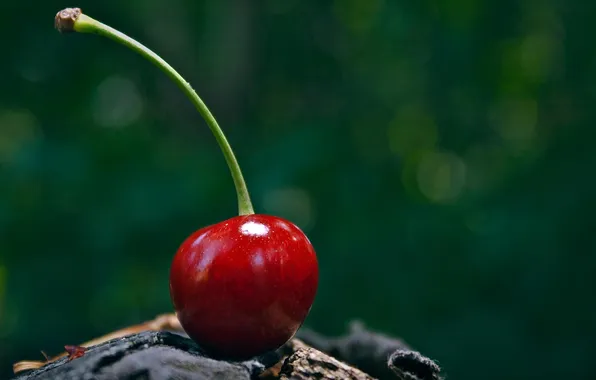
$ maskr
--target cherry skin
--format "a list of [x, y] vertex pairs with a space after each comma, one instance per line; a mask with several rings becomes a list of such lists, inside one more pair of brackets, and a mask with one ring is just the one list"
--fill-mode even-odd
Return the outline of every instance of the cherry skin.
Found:
[[278, 348], [292, 338], [310, 311], [318, 286], [319, 269], [315, 251], [307, 237], [297, 226], [282, 218], [260, 214], [252, 214], [232, 218], [196, 231], [183, 242], [173, 260], [170, 273], [170, 294], [178, 318], [185, 332], [212, 356], [237, 360], [247, 359]]

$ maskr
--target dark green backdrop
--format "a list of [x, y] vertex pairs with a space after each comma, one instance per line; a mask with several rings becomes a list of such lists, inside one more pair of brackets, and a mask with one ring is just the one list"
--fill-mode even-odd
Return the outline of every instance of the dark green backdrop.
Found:
[[167, 77], [137, 55], [104, 38], [86, 35], [61, 35], [53, 29], [53, 17], [59, 9], [72, 5], [148, 44], [185, 75], [217, 116], [238, 156], [258, 211], [290, 218], [307, 232], [318, 252], [321, 269], [320, 290], [307, 324], [329, 335], [344, 332], [347, 320], [361, 318], [369, 327], [399, 336], [441, 363], [451, 379], [593, 379], [596, 330], [595, 144], [596, 140], [596, 3], [589, 1], [537, 0], [404, 0], [268, 1], [115, 0], [70, 2], [2, 0], [0, 7], [0, 378], [8, 378], [13, 360], [42, 358], [39, 349], [55, 355], [66, 344], [73, 344], [171, 310], [168, 292], [168, 266], [178, 246], [194, 229], [231, 217], [237, 211], [233, 185], [222, 156], [206, 125]]

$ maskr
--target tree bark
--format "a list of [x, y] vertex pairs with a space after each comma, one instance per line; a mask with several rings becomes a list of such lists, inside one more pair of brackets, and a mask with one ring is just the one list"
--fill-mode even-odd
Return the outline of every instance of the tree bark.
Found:
[[244, 362], [234, 362], [214, 359], [207, 356], [196, 343], [179, 331], [144, 331], [92, 345], [88, 347], [68, 346], [68, 354], [46, 364], [40, 368], [19, 372], [13, 380], [55, 380], [78, 379], [101, 380], [137, 379], [164, 380], [168, 379], [195, 380], [227, 379], [232, 380], [295, 380], [318, 379], [351, 380], [395, 379], [412, 380], [440, 380], [440, 369], [433, 361], [410, 349], [400, 340], [366, 330], [362, 325], [354, 325], [350, 333], [343, 337], [327, 338], [305, 328], [293, 339], [278, 350]]

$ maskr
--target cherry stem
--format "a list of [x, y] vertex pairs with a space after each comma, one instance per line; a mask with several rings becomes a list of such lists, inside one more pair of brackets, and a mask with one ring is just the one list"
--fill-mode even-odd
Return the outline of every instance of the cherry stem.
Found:
[[67, 8], [56, 14], [55, 23], [56, 29], [61, 32], [73, 32], [97, 34], [111, 39], [125, 46], [138, 53], [154, 64], [160, 69], [179, 87], [195, 106], [204, 119], [214, 135], [224, 155], [235, 185], [238, 201], [239, 215], [246, 215], [255, 214], [243, 175], [231, 147], [216, 120], [205, 104], [187, 81], [172, 67], [158, 55], [142, 44], [126, 35], [82, 13], [80, 8]]

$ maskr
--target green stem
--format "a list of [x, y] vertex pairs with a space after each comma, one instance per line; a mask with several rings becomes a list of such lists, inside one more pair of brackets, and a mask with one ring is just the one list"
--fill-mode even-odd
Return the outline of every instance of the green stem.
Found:
[[224, 155], [234, 181], [238, 200], [238, 209], [240, 215], [254, 214], [252, 203], [240, 168], [232, 149], [219, 125], [205, 104], [191, 86], [180, 74], [158, 55], [140, 43], [124, 34], [82, 13], [79, 8], [68, 8], [56, 14], [55, 27], [62, 32], [76, 32], [97, 34], [111, 39], [123, 45], [140, 54], [159, 68], [180, 88], [196, 107], [204, 119], [214, 135]]

